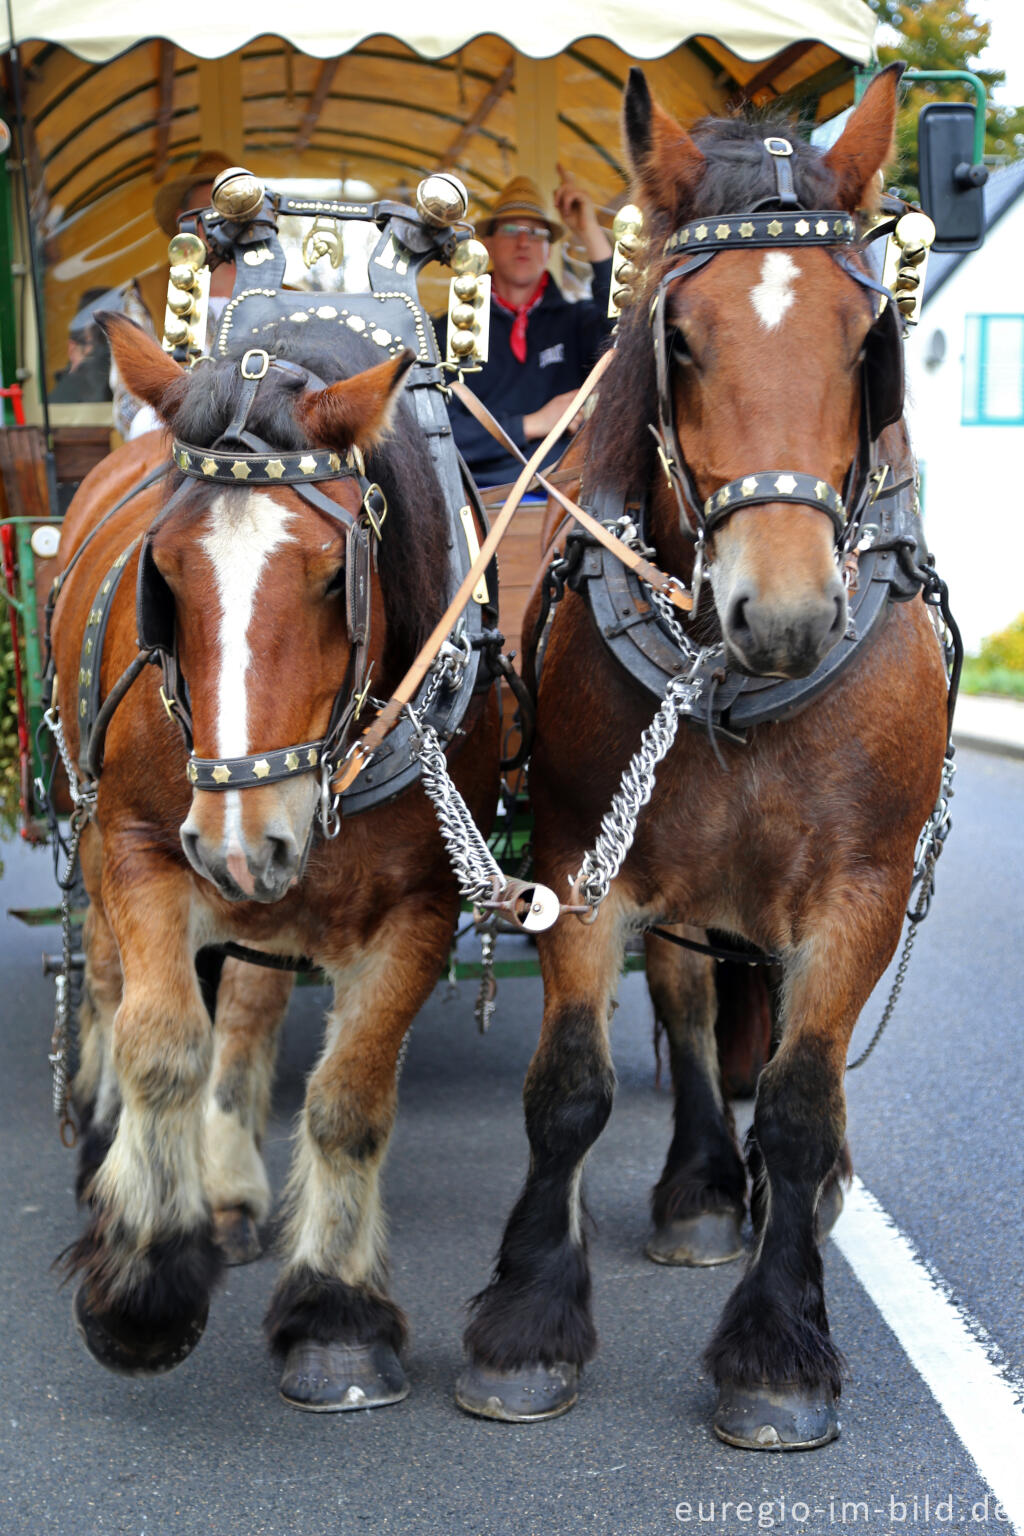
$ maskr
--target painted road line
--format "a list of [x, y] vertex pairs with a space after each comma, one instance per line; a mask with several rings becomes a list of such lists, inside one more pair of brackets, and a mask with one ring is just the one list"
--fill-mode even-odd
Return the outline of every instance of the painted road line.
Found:
[[958, 1435], [1018, 1536], [1024, 1536], [1024, 1413], [1017, 1392], [980, 1340], [983, 1331], [947, 1294], [941, 1282], [932, 1275], [910, 1242], [856, 1176], [846, 1196], [843, 1212], [831, 1236]]

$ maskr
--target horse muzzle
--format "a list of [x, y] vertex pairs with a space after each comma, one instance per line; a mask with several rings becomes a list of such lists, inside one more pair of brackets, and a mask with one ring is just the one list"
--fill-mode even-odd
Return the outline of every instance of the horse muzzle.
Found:
[[237, 902], [249, 900], [269, 904], [282, 899], [301, 877], [309, 839], [298, 837], [289, 817], [270, 817], [255, 834], [237, 826], [222, 827], [214, 831], [205, 827], [202, 815], [197, 813], [196, 795], [191, 813], [181, 827], [180, 836], [185, 855], [195, 872], [212, 883], [226, 900]]
[[737, 581], [720, 609], [723, 635], [730, 661], [752, 675], [800, 678], [810, 675], [847, 631], [847, 606], [845, 589], [837, 574], [822, 590], [781, 597], [764, 597], [753, 582]]

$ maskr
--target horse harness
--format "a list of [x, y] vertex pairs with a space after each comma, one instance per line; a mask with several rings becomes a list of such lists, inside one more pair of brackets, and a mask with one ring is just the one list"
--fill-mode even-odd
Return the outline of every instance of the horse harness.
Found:
[[[851, 605], [846, 635], [807, 678], [792, 680], [751, 677], [726, 668], [721, 645], [700, 647], [645, 585], [583, 530], [570, 532], [564, 557], [550, 568], [537, 632], [538, 664], [543, 654], [547, 613], [566, 585], [584, 594], [605, 644], [627, 672], [660, 701], [669, 680], [683, 671], [689, 684], [680, 701], [680, 714], [717, 736], [742, 743], [744, 728], [796, 715], [833, 682], [883, 620], [889, 601], [907, 601], [922, 590], [934, 602], [941, 584], [926, 562], [915, 478], [894, 482], [891, 466], [878, 461], [878, 435], [902, 417], [904, 396], [902, 325], [892, 294], [859, 266], [847, 251], [859, 240], [855, 219], [841, 210], [804, 210], [796, 200], [788, 161], [793, 149], [785, 138], [763, 141], [777, 173], [777, 194], [751, 212], [689, 221], [666, 238], [662, 254], [686, 253], [660, 280], [649, 309], [657, 388], [657, 422], [651, 424], [661, 466], [677, 501], [680, 531], [694, 543], [693, 615], [697, 615], [708, 539], [736, 509], [777, 502], [809, 506], [829, 518]], [[862, 405], [858, 449], [841, 491], [815, 476], [789, 470], [763, 469], [737, 477], [701, 499], [677, 436], [671, 381], [672, 344], [667, 321], [667, 289], [706, 266], [724, 250], [826, 247], [849, 277], [881, 299], [881, 308], [867, 336], [862, 367]], [[615, 494], [598, 487], [586, 500], [592, 513], [632, 548], [648, 553], [646, 496]], [[872, 230], [871, 237], [887, 231], [889, 223]]]
[[[95, 782], [102, 767], [104, 738], [115, 708], [148, 661], [161, 664], [163, 675], [161, 698], [169, 717], [178, 721], [190, 753], [186, 773], [192, 788], [216, 791], [277, 783], [314, 771], [321, 780], [321, 826], [326, 836], [337, 835], [339, 809], [348, 815], [392, 798], [409, 782], [409, 767], [401, 751], [395, 752], [391, 772], [381, 772], [375, 785], [362, 784], [350, 807], [330, 791], [331, 780], [346, 751], [370, 689], [371, 572], [388, 510], [382, 487], [367, 479], [360, 450], [351, 449], [346, 457], [325, 449], [278, 450], [248, 430], [247, 422], [260, 384], [272, 368], [287, 372], [311, 389], [327, 388], [310, 370], [253, 347], [237, 363], [244, 385], [233, 418], [214, 446], [205, 449], [175, 438], [171, 466], [184, 476], [148, 528], [123, 550], [99, 586], [84, 630], [78, 681], [79, 770], [85, 782]], [[182, 505], [195, 481], [235, 486], [288, 485], [317, 513], [345, 532], [345, 620], [351, 647], [349, 665], [336, 693], [326, 731], [321, 738], [235, 758], [207, 759], [194, 755], [189, 691], [179, 663], [173, 596], [155, 561], [153, 543], [156, 533]], [[484, 628], [479, 637], [462, 635], [443, 652], [441, 671], [426, 682], [416, 703], [420, 716], [449, 742], [459, 730], [475, 689], [461, 687], [461, 674], [475, 651], [500, 650], [501, 636]], [[111, 608], [125, 568], [139, 548], [136, 607], [139, 653], [104, 700], [100, 686], [102, 654]], [[321, 492], [320, 482], [354, 480], [361, 497], [355, 514]], [[110, 512], [116, 511], [168, 469], [148, 474]], [[460, 514], [448, 504], [450, 536], [454, 543]], [[490, 685], [490, 666], [478, 670], [477, 689]], [[59, 579], [62, 586], [85, 546], [84, 542]]]

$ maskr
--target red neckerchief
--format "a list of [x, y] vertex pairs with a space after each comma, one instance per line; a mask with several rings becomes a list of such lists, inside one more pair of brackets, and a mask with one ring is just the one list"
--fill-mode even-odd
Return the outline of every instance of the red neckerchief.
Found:
[[493, 296], [497, 304], [515, 317], [511, 328], [510, 343], [512, 353], [520, 363], [525, 363], [527, 352], [527, 322], [529, 314], [540, 303], [548, 283], [549, 275], [546, 270], [542, 275], [536, 288], [526, 303], [518, 306], [509, 303], [495, 292]]

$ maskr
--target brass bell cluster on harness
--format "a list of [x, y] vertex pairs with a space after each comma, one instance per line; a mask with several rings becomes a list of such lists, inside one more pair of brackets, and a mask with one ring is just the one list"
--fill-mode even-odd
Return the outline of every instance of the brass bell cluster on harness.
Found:
[[455, 273], [450, 285], [448, 311], [447, 362], [461, 369], [476, 368], [488, 360], [491, 278], [486, 272], [489, 259], [487, 249], [480, 240], [470, 239], [459, 243], [451, 258], [451, 265]]
[[886, 246], [882, 283], [892, 290], [897, 308], [907, 325], [915, 325], [920, 317], [928, 255], [935, 236], [935, 227], [929, 216], [919, 211], [912, 211], [903, 215], [896, 224]]
[[211, 273], [206, 263], [206, 246], [197, 234], [184, 232], [174, 236], [168, 244], [168, 258], [170, 265], [162, 345], [166, 351], [188, 355], [201, 353], [204, 348]]
[[616, 319], [623, 310], [635, 302], [637, 286], [641, 277], [641, 268], [637, 260], [643, 248], [643, 214], [637, 206], [627, 203], [616, 214], [613, 220], [612, 231], [615, 243], [612, 261], [612, 280], [609, 293], [608, 316]]

